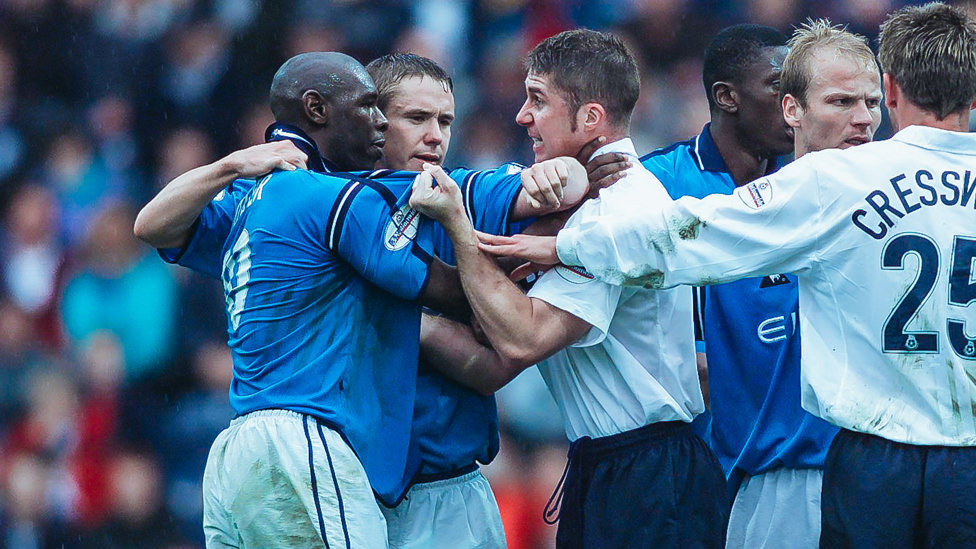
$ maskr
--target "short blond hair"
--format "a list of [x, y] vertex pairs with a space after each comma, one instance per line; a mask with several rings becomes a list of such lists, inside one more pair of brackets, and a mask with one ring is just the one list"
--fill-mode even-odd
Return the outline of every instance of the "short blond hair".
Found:
[[895, 80], [909, 101], [923, 110], [934, 113], [940, 121], [954, 113], [969, 109], [976, 95], [976, 24], [960, 9], [938, 2], [903, 8], [891, 14], [881, 26], [879, 56], [883, 71]]
[[877, 61], [865, 37], [848, 31], [846, 26], [834, 25], [827, 19], [811, 19], [795, 30], [788, 43], [789, 52], [784, 61], [780, 79], [781, 83], [780, 92], [782, 97], [788, 94], [796, 98], [802, 107], [807, 108], [807, 95], [813, 76], [809, 61], [816, 52], [832, 51], [839, 55], [855, 59], [867, 66], [873, 66], [880, 69]]

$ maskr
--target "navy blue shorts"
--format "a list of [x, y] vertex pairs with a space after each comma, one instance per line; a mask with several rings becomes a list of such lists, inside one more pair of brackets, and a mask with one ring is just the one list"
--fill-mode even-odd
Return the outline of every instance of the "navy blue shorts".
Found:
[[692, 430], [689, 423], [664, 421], [612, 436], [593, 439], [585, 436], [571, 444], [560, 509], [556, 548], [724, 548], [728, 516], [725, 480], [719, 463], [709, 448]]
[[919, 548], [940, 547], [953, 548], [976, 547], [976, 447], [919, 446], [900, 443], [871, 435], [841, 429], [827, 453], [823, 483], [821, 548]]

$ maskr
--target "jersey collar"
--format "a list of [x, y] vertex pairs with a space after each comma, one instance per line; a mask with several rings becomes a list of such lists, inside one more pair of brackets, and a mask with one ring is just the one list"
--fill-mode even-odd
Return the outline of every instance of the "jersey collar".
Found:
[[706, 124], [701, 133], [692, 142], [690, 149], [690, 153], [701, 171], [707, 171], [727, 173], [728, 169], [710, 134], [710, 124]]
[[912, 125], [898, 131], [891, 139], [927, 149], [941, 151], [948, 151], [969, 156], [976, 154], [973, 145], [975, 134], [966, 132], [958, 132], [920, 125]]
[[[701, 133], [691, 141], [690, 153], [701, 171], [705, 171], [725, 173], [729, 173], [729, 170], [716, 145], [710, 133], [710, 122], [704, 126]], [[765, 175], [769, 175], [775, 172], [785, 164], [789, 157], [782, 157], [770, 158], [767, 162]]]
[[312, 171], [323, 173], [339, 171], [336, 165], [322, 156], [314, 141], [302, 130], [296, 126], [284, 123], [276, 122], [268, 127], [265, 133], [266, 142], [289, 140], [308, 156], [308, 168]]

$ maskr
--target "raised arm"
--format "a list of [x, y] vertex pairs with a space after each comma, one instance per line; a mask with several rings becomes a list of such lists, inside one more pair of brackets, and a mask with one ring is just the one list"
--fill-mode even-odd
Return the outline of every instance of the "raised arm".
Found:
[[569, 157], [559, 157], [534, 164], [521, 172], [522, 187], [511, 216], [512, 221], [518, 221], [567, 209], [577, 204], [585, 198], [590, 188], [586, 170], [576, 159]]
[[283, 170], [306, 169], [307, 156], [288, 140], [257, 145], [233, 153], [213, 163], [193, 169], [177, 177], [164, 187], [138, 214], [133, 230], [137, 237], [156, 248], [175, 248], [184, 246], [188, 242], [193, 224], [206, 205], [222, 190], [235, 180], [253, 178], [269, 173], [276, 169]]

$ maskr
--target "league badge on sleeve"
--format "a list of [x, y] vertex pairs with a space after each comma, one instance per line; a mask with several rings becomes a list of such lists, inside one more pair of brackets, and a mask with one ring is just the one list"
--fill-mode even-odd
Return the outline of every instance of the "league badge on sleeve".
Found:
[[773, 191], [772, 186], [768, 179], [764, 178], [753, 182], [744, 186], [737, 188], [735, 192], [747, 207], [751, 209], [759, 209], [771, 202]]
[[596, 277], [581, 267], [577, 266], [570, 266], [559, 264], [553, 268], [560, 277], [569, 282], [575, 284], [584, 284], [592, 281]]
[[413, 209], [408, 204], [404, 204], [398, 211], [394, 213], [391, 220], [387, 225], [384, 234], [384, 244], [387, 249], [391, 251], [396, 251], [403, 248], [414, 239], [418, 231], [420, 219], [420, 213]]

